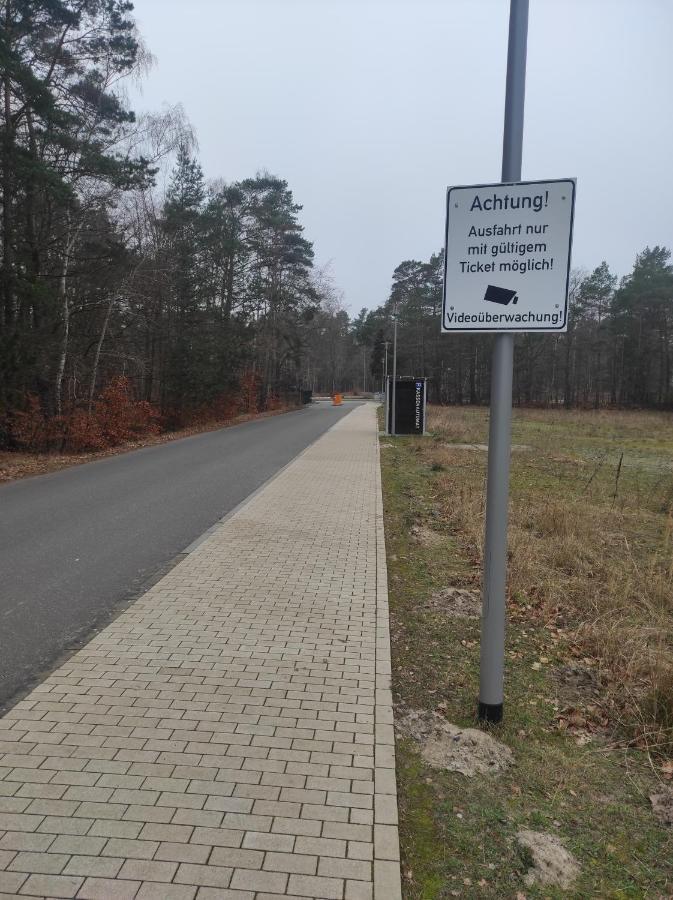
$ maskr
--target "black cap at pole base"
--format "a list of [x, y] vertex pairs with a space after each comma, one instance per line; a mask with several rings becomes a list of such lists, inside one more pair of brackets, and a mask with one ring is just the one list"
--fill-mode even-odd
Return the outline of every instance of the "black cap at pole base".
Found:
[[492, 704], [482, 703], [480, 700], [478, 707], [478, 720], [492, 724], [497, 724], [501, 722], [503, 718], [503, 704]]

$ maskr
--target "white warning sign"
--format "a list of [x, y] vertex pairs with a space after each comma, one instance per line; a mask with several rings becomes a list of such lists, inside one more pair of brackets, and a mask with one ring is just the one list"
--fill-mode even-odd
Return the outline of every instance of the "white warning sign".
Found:
[[575, 194], [575, 178], [549, 181], [507, 183], [454, 187], [448, 188], [442, 331], [497, 332], [562, 332], [567, 330], [567, 301]]

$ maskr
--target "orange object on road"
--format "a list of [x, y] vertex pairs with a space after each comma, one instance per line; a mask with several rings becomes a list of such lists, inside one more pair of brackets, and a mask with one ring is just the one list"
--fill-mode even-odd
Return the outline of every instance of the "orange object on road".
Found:
[[333, 405], [337, 406], [342, 405], [343, 398], [341, 393], [335, 393], [332, 399]]

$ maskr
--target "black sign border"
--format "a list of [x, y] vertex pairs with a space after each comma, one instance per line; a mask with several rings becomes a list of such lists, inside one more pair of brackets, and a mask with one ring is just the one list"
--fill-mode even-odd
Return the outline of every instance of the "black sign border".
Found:
[[[567, 332], [568, 316], [568, 301], [572, 246], [574, 234], [574, 225], [576, 182], [576, 178], [560, 178], [553, 179], [462, 185], [455, 185], [447, 188], [443, 278], [441, 334], [468, 333], [527, 333], [531, 332], [554, 333], [563, 333]], [[458, 190], [493, 188], [516, 186], [550, 184], [567, 183], [572, 185], [571, 217], [570, 222], [570, 233], [566, 279], [564, 315], [563, 321], [559, 327], [553, 328], [543, 326], [526, 328], [516, 327], [493, 327], [447, 328], [445, 324], [447, 299], [447, 271], [450, 204], [451, 191]]]

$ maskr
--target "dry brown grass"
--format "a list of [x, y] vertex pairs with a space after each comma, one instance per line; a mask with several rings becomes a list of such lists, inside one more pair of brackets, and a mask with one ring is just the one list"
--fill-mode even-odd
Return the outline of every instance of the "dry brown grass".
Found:
[[[530, 410], [515, 413], [514, 440], [532, 447], [529, 453], [513, 454], [509, 544], [510, 554], [509, 592], [512, 609], [528, 609], [533, 616], [569, 631], [575, 652], [594, 659], [605, 688], [605, 706], [637, 742], [664, 749], [673, 746], [673, 444], [673, 417], [664, 414], [633, 412], [577, 412]], [[469, 580], [478, 581], [483, 549], [484, 492], [486, 453], [455, 448], [450, 444], [485, 441], [487, 426], [486, 409], [432, 408], [429, 421], [434, 437], [422, 450], [433, 470], [442, 469], [438, 499], [443, 519], [466, 558], [474, 564]]]

